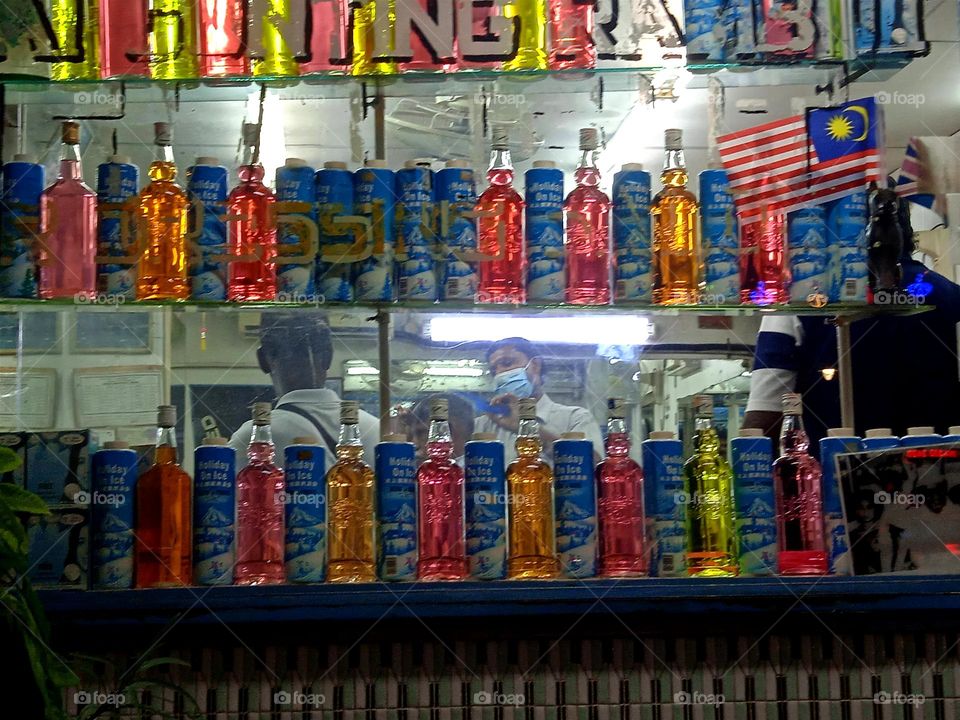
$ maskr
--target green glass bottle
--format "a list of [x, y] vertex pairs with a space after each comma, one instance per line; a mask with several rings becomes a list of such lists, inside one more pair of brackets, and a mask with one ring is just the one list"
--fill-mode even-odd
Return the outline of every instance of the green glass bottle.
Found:
[[738, 574], [732, 471], [721, 448], [719, 438], [712, 422], [713, 405], [711, 396], [699, 395], [694, 398], [696, 418], [693, 455], [684, 464], [685, 494], [677, 501], [687, 503], [687, 566], [689, 576], [714, 577], [734, 576]]

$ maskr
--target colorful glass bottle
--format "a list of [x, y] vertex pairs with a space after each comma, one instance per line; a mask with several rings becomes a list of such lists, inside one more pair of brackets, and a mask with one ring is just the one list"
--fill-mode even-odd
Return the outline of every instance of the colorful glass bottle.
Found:
[[548, 65], [547, 42], [547, 0], [507, 0], [503, 10], [505, 18], [515, 19], [516, 36], [515, 41], [517, 50], [514, 56], [502, 64], [503, 69], [508, 71], [527, 70], [546, 70]]
[[476, 209], [478, 220], [478, 253], [485, 258], [478, 261], [478, 284], [477, 303], [512, 303], [521, 304], [526, 302], [526, 253], [523, 226], [524, 201], [512, 185], [514, 174], [510, 154], [508, 137], [505, 131], [494, 130], [490, 168], [487, 173], [488, 187], [478, 198]]
[[517, 457], [508, 467], [506, 473], [508, 516], [508, 579], [553, 578], [558, 575], [555, 535], [554, 481], [552, 469], [541, 457], [542, 443], [535, 399], [527, 398], [519, 401], [519, 426], [515, 445]]
[[764, 305], [788, 302], [787, 284], [785, 274], [785, 236], [787, 227], [786, 216], [782, 214], [771, 215], [760, 221], [746, 225], [741, 229], [740, 264], [740, 299], [742, 303]]
[[245, 25], [247, 0], [199, 0], [197, 9], [199, 23], [200, 73], [204, 78], [214, 78], [249, 75], [250, 70], [249, 60], [247, 54]]
[[247, 451], [248, 465], [239, 472], [236, 479], [237, 512], [236, 517], [236, 563], [234, 571], [235, 584], [242, 585], [276, 584], [284, 582], [285, 574], [284, 554], [285, 548], [284, 500], [285, 484], [284, 472], [275, 463], [275, 451], [271, 431], [271, 403], [254, 403], [251, 436]]
[[699, 208], [695, 195], [686, 188], [688, 177], [682, 149], [682, 130], [668, 128], [665, 132], [666, 157], [661, 177], [662, 189], [654, 198], [651, 209], [653, 220], [653, 284], [652, 297], [655, 304], [669, 305], [678, 304], [696, 304], [700, 297], [701, 269], [700, 226]]
[[347, 0], [327, 0], [311, 3], [312, 30], [310, 41], [310, 60], [301, 65], [302, 74], [325, 72], [343, 73], [349, 71], [349, 26], [351, 11]]
[[[396, 61], [377, 61], [373, 59], [375, 50], [382, 56], [385, 50], [391, 53], [395, 50], [395, 0], [384, 1], [366, 0], [353, 8], [353, 55], [351, 71], [353, 75], [372, 75], [395, 74], [399, 71]], [[388, 8], [387, 17], [377, 18], [377, 5]]]
[[178, 465], [176, 441], [176, 410], [174, 406], [165, 405], [158, 408], [158, 424], [154, 463], [137, 481], [135, 496], [136, 515], [135, 526], [136, 553], [135, 562], [136, 588], [190, 585], [192, 573], [192, 530], [191, 509], [192, 487], [191, 477]]
[[195, 12], [197, 0], [148, 0], [148, 31], [149, 65], [151, 77], [156, 80], [178, 80], [197, 78], [199, 70], [197, 34], [197, 20]]
[[550, 16], [549, 20], [550, 44], [549, 67], [553, 70], [560, 70], [576, 68], [592, 68], [596, 65], [597, 53], [593, 37], [595, 29], [595, 4], [582, 2], [578, 0], [553, 0], [549, 6]]
[[227, 300], [232, 301], [273, 301], [276, 295], [276, 270], [277, 236], [274, 193], [263, 183], [264, 169], [257, 159], [260, 129], [257, 124], [245, 123], [243, 127], [243, 160], [238, 172], [240, 183], [231, 192], [228, 198], [228, 249], [229, 255]]
[[363, 449], [358, 422], [359, 407], [356, 401], [342, 401], [340, 412], [341, 426], [336, 450], [337, 460], [326, 475], [328, 511], [327, 520], [328, 542], [328, 582], [371, 582], [376, 579], [375, 506], [375, 483], [373, 469], [363, 461]]
[[577, 304], [608, 304], [611, 300], [611, 259], [609, 229], [611, 202], [608, 196], [599, 189], [600, 174], [596, 166], [596, 153], [598, 145], [598, 134], [596, 128], [582, 128], [580, 134], [581, 160], [575, 172], [576, 187], [568, 195], [564, 203], [566, 222], [566, 302]]
[[643, 474], [639, 465], [630, 456], [630, 443], [626, 428], [623, 398], [609, 398], [608, 403], [608, 431], [605, 443], [606, 457], [596, 468], [600, 548], [599, 552], [600, 574], [607, 577], [625, 577], [640, 576], [646, 574], [646, 559], [644, 545], [644, 515]]
[[430, 405], [430, 423], [426, 445], [427, 459], [417, 471], [418, 503], [419, 555], [416, 577], [420, 580], [457, 580], [466, 578], [468, 574], [465, 541], [464, 471], [452, 458], [452, 441], [448, 418], [448, 401], [444, 398], [432, 398]]
[[97, 213], [96, 204], [96, 193], [83, 182], [79, 150], [79, 124], [68, 121], [62, 124], [61, 137], [60, 169], [57, 180], [42, 193], [40, 201], [41, 227], [39, 260], [39, 296], [44, 299], [73, 297], [79, 294], [93, 295], [96, 291]]
[[261, 22], [262, 57], [255, 57], [252, 64], [254, 77], [283, 77], [299, 75], [300, 70], [295, 58], [296, 50], [290, 47], [281, 29], [283, 25], [290, 23], [297, 11], [293, 5], [301, 0], [265, 0], [266, 10], [260, 18], [252, 18], [251, 22]]
[[99, 0], [99, 11], [100, 25], [99, 30], [101, 78], [118, 78], [148, 76], [146, 40], [144, 33], [147, 24], [145, 3], [127, 0]]
[[51, 64], [51, 79], [63, 81], [74, 80], [96, 80], [100, 78], [99, 55], [99, 0], [52, 0], [49, 7], [49, 17], [51, 26], [59, 48], [54, 55], [68, 59]]
[[688, 546], [687, 565], [689, 575], [707, 577], [738, 575], [732, 473], [720, 445], [720, 440], [712, 422], [713, 407], [711, 396], [701, 395], [693, 398], [696, 413], [693, 455], [684, 464], [685, 487], [684, 496], [675, 500], [687, 503], [686, 517]]
[[823, 575], [828, 573], [828, 559], [824, 529], [822, 498], [822, 476], [820, 464], [809, 454], [809, 439], [803, 427], [801, 395], [794, 393], [783, 394], [783, 421], [780, 437], [780, 456], [774, 463], [774, 476], [780, 575]]
[[156, 299], [186, 300], [191, 290], [187, 278], [188, 259], [187, 238], [189, 203], [185, 191], [175, 182], [177, 171], [172, 149], [172, 129], [169, 123], [155, 123], [155, 159], [148, 171], [151, 182], [141, 191], [138, 212], [138, 240], [140, 255], [136, 294], [137, 300]]

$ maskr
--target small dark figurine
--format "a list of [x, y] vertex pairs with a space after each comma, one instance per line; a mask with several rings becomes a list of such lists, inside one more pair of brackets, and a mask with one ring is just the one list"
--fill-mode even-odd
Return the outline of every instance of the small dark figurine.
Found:
[[900, 261], [904, 246], [904, 240], [900, 220], [900, 199], [892, 189], [872, 189], [870, 197], [870, 217], [867, 228], [869, 285], [871, 291], [892, 291], [899, 288], [902, 276]]

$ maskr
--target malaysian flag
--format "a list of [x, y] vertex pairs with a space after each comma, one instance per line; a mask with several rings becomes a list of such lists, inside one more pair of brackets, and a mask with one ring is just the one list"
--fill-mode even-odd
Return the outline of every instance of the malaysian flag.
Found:
[[885, 174], [882, 155], [884, 142], [881, 110], [872, 97], [829, 108], [808, 110], [805, 115], [792, 117], [718, 137], [718, 146], [742, 224], [756, 222], [769, 215], [786, 213], [811, 204], [819, 204], [848, 195], [861, 189], [872, 181], [881, 182]]

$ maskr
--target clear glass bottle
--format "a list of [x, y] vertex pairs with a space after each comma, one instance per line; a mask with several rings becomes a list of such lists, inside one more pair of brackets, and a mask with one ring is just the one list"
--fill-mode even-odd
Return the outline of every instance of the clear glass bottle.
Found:
[[566, 258], [566, 302], [576, 304], [609, 304], [611, 299], [611, 260], [609, 226], [611, 203], [609, 198], [599, 187], [600, 175], [596, 165], [596, 153], [598, 146], [598, 134], [596, 128], [582, 128], [580, 132], [581, 159], [575, 174], [577, 186], [568, 195], [564, 203], [566, 222], [565, 254]]
[[135, 496], [135, 534], [136, 546], [135, 569], [136, 587], [145, 588], [189, 585], [192, 577], [192, 479], [178, 464], [176, 441], [176, 407], [165, 405], [158, 408], [158, 425], [154, 464], [137, 480]]
[[552, 468], [541, 457], [542, 443], [535, 399], [527, 398], [519, 401], [519, 424], [516, 442], [517, 457], [508, 467], [506, 473], [508, 528], [508, 579], [557, 578], [559, 568], [556, 554], [555, 527], [554, 482]]
[[520, 23], [515, 25], [517, 35], [514, 40], [517, 50], [512, 58], [503, 63], [503, 69], [508, 71], [527, 70], [546, 70], [548, 65], [547, 40], [547, 0], [506, 0], [503, 9], [504, 17], [517, 19]]
[[197, 33], [198, 27], [195, 11], [197, 0], [148, 0], [148, 28], [149, 65], [151, 77], [156, 80], [180, 80], [197, 78], [199, 70]]
[[245, 123], [242, 130], [244, 147], [242, 163], [238, 171], [240, 182], [231, 192], [228, 198], [228, 252], [231, 257], [228, 267], [227, 300], [232, 301], [273, 301], [276, 295], [276, 282], [277, 230], [275, 212], [276, 199], [274, 193], [263, 183], [264, 169], [258, 160], [258, 152], [260, 128], [257, 124]]
[[549, 5], [550, 54], [549, 59], [550, 70], [561, 70], [579, 68], [592, 68], [596, 66], [597, 52], [593, 37], [595, 30], [595, 4], [582, 2], [578, 0], [553, 0]]
[[509, 139], [505, 131], [497, 129], [494, 133], [490, 167], [487, 173], [488, 186], [478, 198], [476, 209], [478, 217], [478, 251], [480, 255], [493, 258], [477, 262], [478, 282], [477, 303], [509, 303], [522, 304], [526, 302], [526, 255], [523, 222], [524, 203], [522, 197], [512, 186], [514, 174], [509, 147]]
[[190, 290], [187, 274], [189, 255], [187, 244], [188, 219], [190, 204], [185, 191], [175, 182], [177, 171], [172, 149], [172, 128], [169, 123], [159, 122], [154, 124], [156, 153], [148, 171], [150, 182], [141, 192], [138, 213], [138, 241], [140, 254], [136, 295], [138, 300], [155, 299], [183, 300], [189, 298]]
[[608, 424], [605, 445], [606, 457], [597, 467], [598, 518], [600, 546], [599, 554], [600, 574], [607, 577], [630, 577], [646, 575], [643, 479], [642, 469], [630, 456], [630, 443], [626, 428], [624, 402], [622, 398], [609, 398], [608, 403]]
[[701, 291], [702, 268], [699, 207], [695, 195], [686, 188], [688, 178], [682, 147], [682, 130], [668, 128], [665, 132], [666, 157], [661, 177], [662, 189], [653, 199], [651, 210], [653, 221], [653, 303], [663, 305], [699, 303]]
[[[61, 57], [67, 56], [75, 59], [52, 63], [50, 73], [50, 79], [60, 81], [83, 81], [98, 80], [100, 76], [99, 30], [100, 22], [98, 0], [51, 0], [49, 7], [49, 17], [51, 28], [60, 48], [55, 54]], [[78, 47], [76, 32], [81, 27], [81, 42]]]
[[820, 464], [809, 454], [809, 439], [803, 427], [801, 395], [795, 393], [783, 394], [783, 420], [780, 437], [780, 456], [774, 463], [774, 483], [777, 515], [780, 575], [826, 575], [829, 569], [822, 504], [822, 474]]
[[327, 522], [328, 540], [328, 582], [371, 582], [376, 580], [375, 508], [374, 497], [375, 490], [374, 471], [363, 460], [363, 448], [359, 427], [359, 407], [356, 401], [342, 401], [340, 413], [341, 425], [336, 451], [337, 459], [326, 475], [328, 512]]
[[97, 215], [97, 194], [83, 181], [79, 150], [79, 124], [68, 120], [62, 124], [61, 135], [60, 170], [57, 180], [40, 195], [41, 231], [38, 256], [39, 272], [39, 296], [45, 299], [74, 297], [79, 294], [93, 295], [96, 291]]
[[684, 465], [685, 488], [684, 497], [676, 500], [688, 504], [686, 516], [688, 543], [687, 563], [688, 575], [706, 577], [733, 576], [738, 574], [732, 472], [721, 448], [719, 438], [712, 421], [713, 413], [712, 397], [700, 394], [693, 399], [696, 416], [693, 454]]
[[782, 303], [788, 301], [787, 280], [785, 274], [785, 238], [787, 227], [786, 215], [781, 214], [771, 215], [760, 221], [743, 226], [741, 233], [740, 260], [740, 299], [742, 303], [761, 305]]
[[418, 504], [419, 554], [417, 569], [417, 580], [457, 580], [466, 578], [468, 574], [465, 545], [465, 518], [464, 471], [452, 458], [452, 441], [448, 418], [448, 401], [444, 398], [433, 398], [430, 405], [430, 423], [426, 446], [427, 458], [417, 471]]
[[271, 430], [271, 403], [258, 402], [254, 404], [251, 436], [247, 452], [249, 464], [238, 473], [236, 481], [237, 505], [236, 525], [237, 529], [236, 562], [234, 573], [235, 584], [243, 585], [282, 584], [285, 578], [285, 508], [284, 503], [285, 481], [283, 470], [275, 465], [275, 450]]

